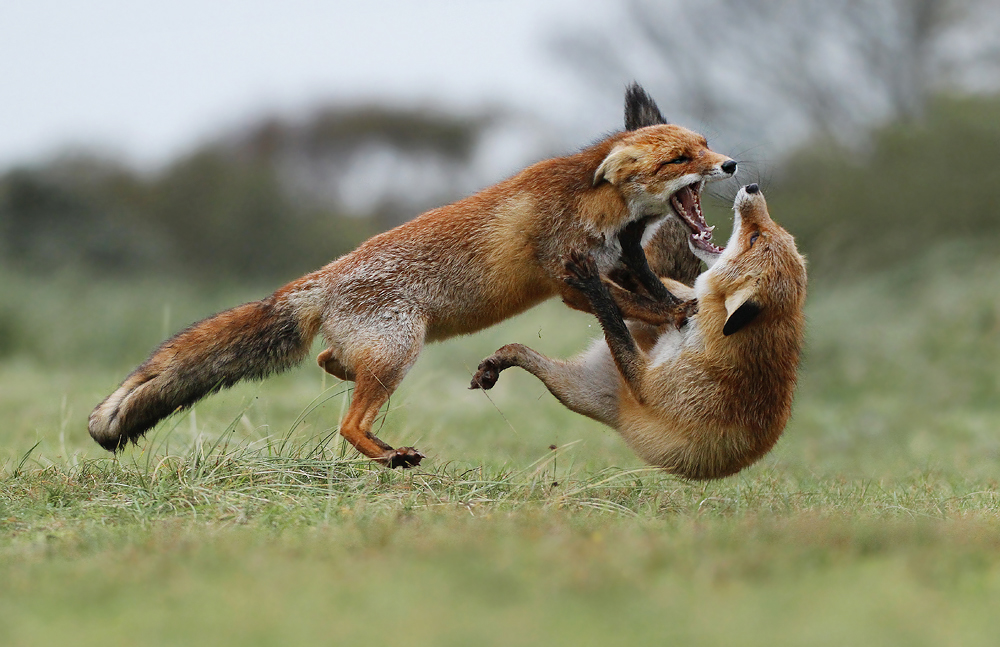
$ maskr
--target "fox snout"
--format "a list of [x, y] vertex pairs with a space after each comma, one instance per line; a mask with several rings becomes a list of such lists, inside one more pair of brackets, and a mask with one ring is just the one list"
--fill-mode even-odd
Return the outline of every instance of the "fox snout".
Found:
[[741, 187], [741, 188], [736, 197], [735, 202], [736, 207], [739, 208], [744, 203], [753, 203], [754, 201], [763, 200], [763, 196], [757, 183], [752, 183]]
[[757, 183], [752, 183], [741, 188], [734, 201], [734, 209], [742, 222], [748, 224], [752, 221], [757, 221], [761, 222], [769, 220], [766, 202], [762, 193]]
[[720, 179], [730, 178], [734, 176], [738, 168], [738, 163], [734, 160], [724, 155], [711, 153], [714, 158], [711, 169], [705, 176], [709, 178]]

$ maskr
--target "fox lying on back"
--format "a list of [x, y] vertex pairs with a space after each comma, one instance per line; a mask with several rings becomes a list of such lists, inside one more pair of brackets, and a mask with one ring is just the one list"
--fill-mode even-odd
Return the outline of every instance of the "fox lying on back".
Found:
[[[725, 250], [703, 244], [691, 249], [709, 265], [692, 288], [667, 278], [662, 281], [680, 302], [664, 304], [603, 281], [591, 259], [577, 255], [566, 262], [567, 282], [587, 295], [606, 337], [574, 361], [552, 360], [520, 344], [507, 345], [482, 362], [472, 382], [472, 388], [492, 388], [502, 370], [517, 365], [536, 375], [565, 406], [617, 429], [640, 458], [674, 473], [692, 479], [721, 478], [735, 473], [759, 459], [773, 447], [789, 419], [804, 328], [803, 306], [806, 293], [806, 269], [791, 235], [770, 219], [763, 196], [755, 183], [742, 188], [735, 200], [734, 230]], [[632, 320], [627, 328], [622, 314]]]

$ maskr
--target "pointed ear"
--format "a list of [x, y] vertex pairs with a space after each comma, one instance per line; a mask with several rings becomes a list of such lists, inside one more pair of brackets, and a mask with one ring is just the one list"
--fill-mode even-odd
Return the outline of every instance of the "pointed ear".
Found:
[[739, 331], [759, 315], [762, 310], [761, 306], [752, 299], [756, 290], [756, 284], [752, 283], [731, 294], [725, 301], [727, 316], [723, 329], [724, 336], [729, 336]]
[[633, 131], [646, 126], [668, 124], [667, 120], [663, 116], [655, 102], [636, 81], [626, 88], [625, 103], [625, 127], [627, 131]]
[[595, 173], [593, 180], [593, 187], [606, 180], [613, 185], [617, 185], [627, 178], [628, 166], [633, 163], [638, 159], [638, 152], [631, 145], [619, 148], [613, 149], [600, 164]]

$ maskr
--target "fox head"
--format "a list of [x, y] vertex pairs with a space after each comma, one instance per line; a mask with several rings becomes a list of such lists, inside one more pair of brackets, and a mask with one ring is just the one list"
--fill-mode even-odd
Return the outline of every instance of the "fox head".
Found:
[[[641, 127], [622, 134], [597, 168], [593, 178], [594, 187], [606, 181], [617, 188], [626, 199], [633, 212], [633, 218], [667, 215], [672, 212], [671, 198], [683, 189], [690, 189], [693, 203], [697, 203], [704, 182], [731, 177], [736, 171], [737, 163], [728, 157], [712, 151], [703, 136], [680, 126], [669, 124], [660, 124]], [[700, 217], [700, 204], [696, 209]]]
[[714, 259], [710, 259], [710, 269], [699, 278], [697, 291], [712, 293], [724, 301], [725, 319], [722, 333], [726, 336], [736, 334], [758, 319], [779, 320], [787, 316], [800, 317], [806, 290], [806, 271], [804, 258], [797, 251], [793, 237], [770, 218], [765, 200], [757, 184], [749, 184], [740, 190], [734, 201], [734, 225], [732, 234], [724, 250]]
[[730, 177], [738, 170], [736, 161], [710, 150], [704, 137], [685, 128], [667, 123], [653, 99], [637, 84], [633, 83], [625, 92], [625, 131], [614, 134], [589, 149], [587, 172], [593, 191], [592, 196], [603, 196], [605, 200], [591, 200], [593, 206], [581, 209], [581, 218], [597, 232], [606, 236], [616, 236], [628, 224], [634, 222], [649, 225], [661, 217], [673, 214], [708, 237], [711, 233], [701, 212], [700, 193], [706, 181]]

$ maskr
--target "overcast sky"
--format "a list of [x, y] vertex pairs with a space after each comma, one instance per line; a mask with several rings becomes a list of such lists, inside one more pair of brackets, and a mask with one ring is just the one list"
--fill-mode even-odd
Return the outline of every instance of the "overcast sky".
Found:
[[[224, 128], [271, 110], [296, 111], [322, 102], [391, 98], [412, 103], [452, 105], [468, 109], [503, 101], [551, 116], [566, 110], [583, 110], [570, 96], [581, 81], [548, 52], [547, 43], [556, 30], [615, 21], [615, 5], [597, 0], [367, 0], [363, 3], [310, 0], [261, 1], [171, 0], [103, 0], [89, 1], [29, 0], [1, 4], [0, 23], [0, 166], [46, 156], [68, 146], [98, 147], [143, 163], [163, 161]], [[620, 97], [609, 98], [608, 105], [593, 106], [582, 121], [609, 120], [606, 130], [618, 126]]]

